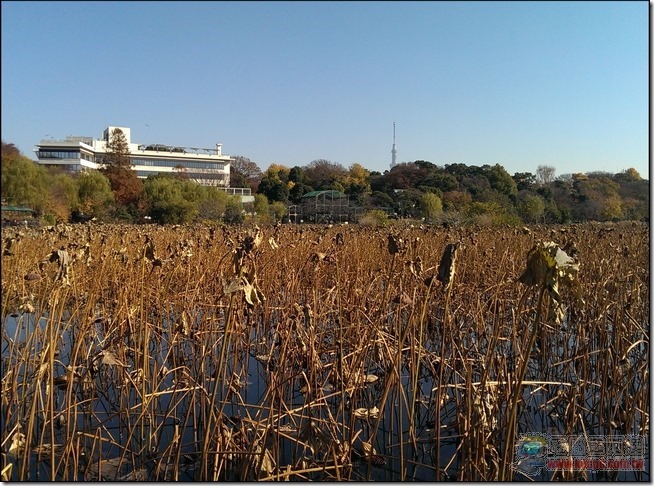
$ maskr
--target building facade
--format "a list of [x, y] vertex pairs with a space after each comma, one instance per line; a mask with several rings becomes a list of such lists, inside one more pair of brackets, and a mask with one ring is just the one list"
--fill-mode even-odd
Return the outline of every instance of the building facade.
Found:
[[64, 141], [43, 140], [35, 148], [38, 163], [51, 167], [58, 167], [71, 172], [78, 172], [90, 169], [98, 169], [102, 167], [103, 158], [107, 153], [107, 146], [116, 128], [120, 129], [124, 135], [129, 148], [130, 163], [140, 179], [154, 174], [183, 172], [189, 179], [202, 185], [217, 187], [231, 194], [240, 196], [245, 203], [253, 199], [250, 189], [229, 188], [231, 157], [222, 154], [220, 143], [212, 149], [194, 148], [153, 144], [145, 145], [131, 142], [131, 128], [110, 126], [105, 129], [100, 140], [91, 137], [69, 136]]

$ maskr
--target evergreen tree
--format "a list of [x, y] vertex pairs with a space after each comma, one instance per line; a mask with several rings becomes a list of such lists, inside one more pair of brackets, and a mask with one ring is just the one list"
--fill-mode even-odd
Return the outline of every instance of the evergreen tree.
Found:
[[130, 152], [126, 137], [120, 128], [115, 128], [111, 133], [108, 141], [106, 145], [106, 153], [102, 160], [102, 165], [109, 166], [130, 167]]
[[129, 146], [125, 136], [121, 129], [115, 128], [111, 133], [106, 148], [106, 153], [103, 159], [103, 166], [101, 171], [108, 179], [118, 207], [123, 208], [135, 204], [143, 190], [143, 183], [138, 177], [136, 173], [131, 167]]

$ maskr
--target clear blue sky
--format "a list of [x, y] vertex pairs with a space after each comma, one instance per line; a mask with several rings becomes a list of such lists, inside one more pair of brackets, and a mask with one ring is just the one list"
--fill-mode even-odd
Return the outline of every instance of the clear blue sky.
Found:
[[649, 180], [649, 57], [648, 1], [585, 2], [30, 2], [2, 1], [1, 138], [34, 159], [33, 146], [44, 138], [62, 139], [71, 134], [98, 137], [108, 125], [131, 127], [132, 142], [202, 147], [223, 143], [223, 154], [248, 156], [264, 170], [272, 163], [303, 166], [318, 158], [349, 166], [356, 161], [371, 170], [385, 171], [390, 166], [393, 122], [397, 123], [398, 163], [423, 159], [434, 163], [501, 164], [510, 172], [534, 172], [541, 163], [554, 166], [559, 174], [595, 171], [619, 172], [633, 166]]

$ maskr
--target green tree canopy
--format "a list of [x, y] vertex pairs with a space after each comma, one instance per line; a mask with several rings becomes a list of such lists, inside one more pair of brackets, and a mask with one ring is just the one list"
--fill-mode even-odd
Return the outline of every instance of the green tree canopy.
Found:
[[274, 202], [270, 205], [270, 207], [271, 211], [276, 221], [281, 221], [286, 214], [287, 210], [286, 206], [282, 203], [278, 201]]
[[544, 215], [546, 206], [545, 201], [541, 196], [531, 193], [530, 191], [524, 190], [519, 193], [517, 203], [519, 216], [527, 223], [535, 223], [541, 221]]
[[442, 213], [443, 209], [442, 199], [435, 194], [431, 193], [426, 193], [421, 196], [419, 201], [419, 205], [422, 216], [428, 220], [432, 220]]
[[60, 222], [66, 222], [70, 220], [71, 212], [79, 210], [79, 198], [77, 185], [75, 180], [67, 174], [63, 173], [56, 173], [49, 176], [48, 195], [48, 201], [46, 205], [45, 212], [54, 216], [55, 221]]
[[518, 172], [513, 175], [513, 180], [515, 181], [518, 191], [525, 190], [530, 190], [534, 188], [536, 183], [536, 176], [529, 172]]
[[162, 224], [186, 223], [195, 219], [199, 214], [199, 202], [204, 199], [198, 189], [200, 186], [190, 181], [185, 181], [169, 175], [148, 176], [144, 184], [144, 194], [150, 208], [150, 215], [153, 221]]
[[286, 182], [284, 182], [277, 176], [267, 173], [265, 173], [261, 180], [258, 187], [258, 192], [266, 196], [269, 201], [279, 201], [284, 203], [288, 203], [289, 197], [289, 190]]
[[486, 176], [490, 184], [491, 189], [508, 196], [515, 196], [518, 192], [516, 183], [509, 173], [499, 164], [496, 164], [492, 166], [484, 166]]
[[243, 209], [243, 205], [239, 197], [235, 196], [230, 196], [227, 201], [224, 219], [225, 222], [229, 224], [241, 224], [244, 220]]
[[253, 209], [256, 214], [258, 219], [263, 222], [269, 222], [271, 215], [270, 205], [266, 196], [262, 194], [257, 194], [254, 196], [254, 200]]
[[5, 147], [3, 142], [1, 181], [1, 186], [0, 190], [3, 198], [12, 204], [25, 205], [40, 211], [44, 209], [47, 201], [48, 174], [46, 169], [18, 152]]
[[87, 215], [91, 215], [100, 219], [106, 219], [110, 212], [113, 208], [114, 196], [111, 189], [109, 180], [99, 171], [92, 170], [87, 172], [82, 172], [77, 179], [79, 210]]

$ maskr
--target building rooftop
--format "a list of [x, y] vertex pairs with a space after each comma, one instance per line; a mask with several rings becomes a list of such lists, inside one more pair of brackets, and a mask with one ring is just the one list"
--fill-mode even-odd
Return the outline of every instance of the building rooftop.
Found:
[[26, 212], [32, 213], [34, 210], [28, 207], [10, 206], [4, 206], [4, 205], [0, 207], [2, 211], [19, 212]]
[[327, 197], [333, 199], [337, 199], [346, 197], [345, 193], [335, 190], [321, 190], [317, 191], [312, 191], [302, 196], [302, 199], [315, 197], [322, 196]]

